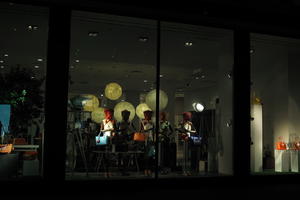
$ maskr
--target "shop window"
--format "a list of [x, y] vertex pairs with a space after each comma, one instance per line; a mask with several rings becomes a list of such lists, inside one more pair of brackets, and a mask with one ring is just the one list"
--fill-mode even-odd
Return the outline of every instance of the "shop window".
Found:
[[[161, 47], [160, 80], [160, 105], [159, 154], [158, 158], [159, 172], [159, 178], [172, 177], [176, 177], [218, 175], [232, 175], [233, 165], [232, 151], [233, 146], [232, 141], [232, 85], [233, 53], [233, 33], [231, 31], [184, 24], [161, 22]], [[146, 104], [148, 98], [153, 100], [152, 94], [146, 96]]]
[[[66, 162], [66, 180], [88, 179], [131, 178], [154, 178], [155, 159], [153, 145], [154, 130], [151, 129], [155, 123], [154, 113], [150, 118], [151, 110], [145, 103], [145, 95], [156, 86], [155, 80], [156, 70], [156, 21], [108, 15], [73, 11], [71, 25], [71, 44], [70, 51], [68, 120]], [[143, 120], [148, 117], [149, 121]]]
[[0, 53], [0, 134], [0, 180], [13, 179], [19, 179], [31, 177], [41, 177], [42, 173], [44, 122], [44, 113], [46, 65], [46, 57], [48, 30], [48, 9], [39, 7], [25, 6], [12, 3], [0, 3], [0, 42], [1, 46]]
[[251, 170], [252, 174], [299, 173], [299, 140], [300, 136], [299, 131], [299, 96], [298, 91], [299, 81], [298, 77], [299, 71], [298, 66], [300, 62], [299, 56], [300, 40], [296, 39], [257, 34], [251, 34], [251, 47], [250, 51], [251, 57], [251, 147]]

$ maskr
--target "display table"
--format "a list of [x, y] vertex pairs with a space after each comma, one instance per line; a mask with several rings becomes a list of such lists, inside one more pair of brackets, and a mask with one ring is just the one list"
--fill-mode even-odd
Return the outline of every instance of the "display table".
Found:
[[294, 172], [299, 172], [300, 170], [300, 151], [298, 150], [290, 150], [291, 162], [291, 171]]
[[275, 159], [275, 171], [278, 172], [289, 172], [290, 170], [290, 150], [276, 150], [276, 148], [274, 153]]
[[14, 151], [37, 151], [37, 150], [39, 147], [39, 145], [13, 145]]

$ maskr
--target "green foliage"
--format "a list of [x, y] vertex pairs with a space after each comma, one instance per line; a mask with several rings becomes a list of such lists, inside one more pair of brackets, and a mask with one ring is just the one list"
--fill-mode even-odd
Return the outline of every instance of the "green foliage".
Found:
[[45, 78], [40, 79], [32, 78], [36, 76], [33, 71], [29, 69], [18, 66], [10, 69], [9, 73], [4, 73], [0, 74], [0, 104], [10, 104], [12, 108], [11, 114], [10, 127], [10, 131], [12, 134], [16, 134], [20, 132], [20, 128], [27, 126], [30, 120], [39, 116], [44, 106], [44, 97], [42, 96], [44, 91], [41, 88]]

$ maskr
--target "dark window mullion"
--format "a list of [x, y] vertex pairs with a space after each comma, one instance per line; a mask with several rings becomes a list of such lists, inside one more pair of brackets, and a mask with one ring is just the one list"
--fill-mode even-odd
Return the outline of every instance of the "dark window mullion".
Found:
[[68, 88], [69, 64], [70, 33], [70, 24], [71, 10], [63, 7], [50, 7], [49, 18], [48, 44], [47, 59], [46, 87], [45, 116], [44, 152], [43, 169], [43, 176], [46, 181], [63, 181], [65, 178], [65, 161], [66, 139], [67, 115]]

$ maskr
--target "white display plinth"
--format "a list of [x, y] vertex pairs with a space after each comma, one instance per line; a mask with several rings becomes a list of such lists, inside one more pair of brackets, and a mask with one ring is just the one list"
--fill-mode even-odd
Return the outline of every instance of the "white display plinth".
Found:
[[292, 150], [290, 151], [291, 159], [291, 171], [294, 172], [300, 172], [299, 167], [300, 169], [300, 162], [299, 164], [300, 160], [299, 158], [300, 156], [300, 151], [298, 150]]
[[275, 171], [278, 172], [289, 172], [290, 168], [290, 151], [288, 150], [275, 150]]

